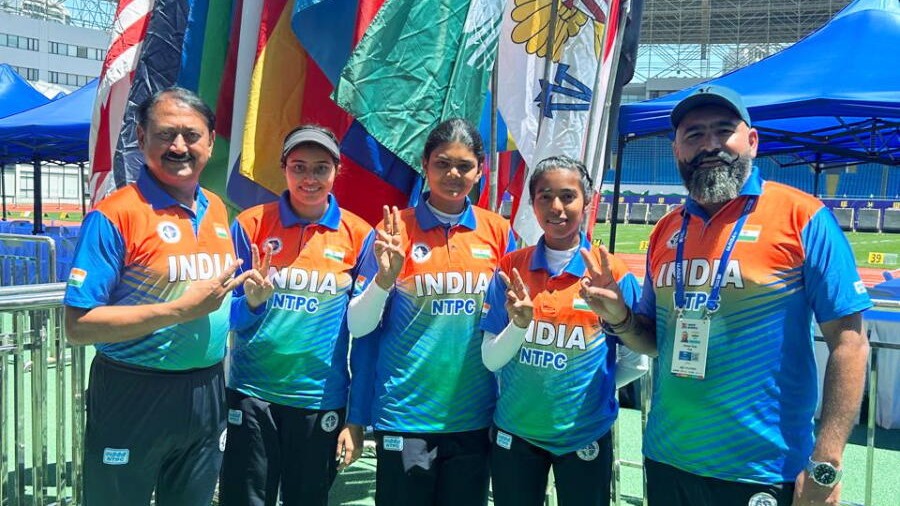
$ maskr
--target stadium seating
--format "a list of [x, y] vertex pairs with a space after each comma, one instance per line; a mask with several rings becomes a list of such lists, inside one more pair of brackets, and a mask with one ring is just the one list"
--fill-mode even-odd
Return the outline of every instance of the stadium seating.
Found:
[[650, 205], [646, 203], [635, 203], [631, 205], [630, 212], [628, 218], [628, 223], [640, 224], [644, 224], [648, 223], [648, 219], [649, 209]]
[[[622, 185], [678, 185], [682, 184], [672, 153], [670, 140], [663, 137], [653, 137], [635, 140], [627, 144], [623, 161]], [[848, 167], [828, 169], [827, 173], [838, 175], [838, 184], [833, 195], [828, 195], [825, 172], [820, 177], [820, 195], [838, 198], [877, 198], [900, 199], [900, 169], [874, 164], [861, 164]], [[814, 193], [816, 176], [811, 167], [805, 165], [782, 167], [779, 162], [787, 164], [794, 161], [785, 155], [777, 160], [770, 157], [757, 158], [754, 162], [764, 179], [783, 183], [810, 193]], [[609, 191], [614, 181], [615, 171], [610, 169], [603, 175], [604, 190]]]
[[881, 227], [880, 223], [881, 219], [881, 209], [860, 209], [857, 218], [856, 231], [865, 232], [876, 232], [880, 231]]

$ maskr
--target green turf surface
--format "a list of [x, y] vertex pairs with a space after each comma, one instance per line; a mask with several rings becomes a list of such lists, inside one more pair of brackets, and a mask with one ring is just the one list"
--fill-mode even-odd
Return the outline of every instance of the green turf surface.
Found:
[[[47, 211], [43, 213], [44, 220], [57, 220], [69, 222], [81, 222], [83, 217], [81, 211]], [[16, 211], [7, 213], [7, 220], [11, 221], [16, 220], [23, 220], [30, 221], [34, 220], [32, 212]]]
[[863, 267], [881, 268], [891, 270], [900, 268], [900, 234], [894, 233], [878, 233], [850, 232], [846, 235], [852, 247], [858, 266]]
[[[861, 267], [882, 268], [888, 270], [900, 268], [900, 234], [856, 232], [849, 232], [845, 234], [853, 250], [857, 265]], [[619, 224], [616, 232], [615, 251], [619, 253], [646, 253], [641, 248], [641, 243], [648, 240], [653, 225]], [[594, 236], [602, 239], [605, 243], [609, 243], [611, 225], [608, 223], [595, 225]], [[898, 257], [891, 263], [890, 253]], [[874, 255], [869, 258], [872, 253], [882, 253], [881, 257]], [[882, 263], [876, 263], [880, 259]]]

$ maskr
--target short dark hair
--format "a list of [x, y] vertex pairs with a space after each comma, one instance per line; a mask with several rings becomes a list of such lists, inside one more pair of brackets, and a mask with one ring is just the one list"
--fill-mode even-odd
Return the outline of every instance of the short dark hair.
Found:
[[478, 129], [468, 120], [461, 118], [450, 118], [437, 125], [429, 134], [424, 147], [423, 157], [426, 161], [432, 152], [440, 146], [447, 143], [453, 142], [457, 142], [464, 145], [471, 150], [477, 160], [480, 167], [483, 164], [485, 155], [484, 144]]
[[203, 116], [210, 132], [214, 131], [215, 127], [215, 114], [206, 104], [201, 98], [192, 91], [181, 87], [174, 86], [159, 90], [139, 104], [136, 111], [136, 118], [138, 123], [142, 129], [146, 130], [149, 116], [155, 106], [164, 98], [170, 97], [190, 107]]
[[579, 161], [567, 156], [562, 155], [560, 156], [552, 156], [539, 161], [535, 167], [532, 174], [529, 179], [528, 186], [531, 200], [533, 204], [536, 188], [539, 178], [545, 173], [552, 170], [567, 170], [575, 172], [579, 174], [580, 183], [584, 199], [587, 204], [593, 196], [593, 181], [584, 164]]

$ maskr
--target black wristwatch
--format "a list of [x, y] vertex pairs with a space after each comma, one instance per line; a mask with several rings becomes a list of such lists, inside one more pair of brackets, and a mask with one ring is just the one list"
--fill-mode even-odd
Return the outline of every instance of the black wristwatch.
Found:
[[837, 468], [829, 462], [817, 462], [810, 459], [807, 465], [806, 470], [811, 479], [818, 484], [829, 488], [833, 487], [841, 480], [842, 474], [842, 470]]

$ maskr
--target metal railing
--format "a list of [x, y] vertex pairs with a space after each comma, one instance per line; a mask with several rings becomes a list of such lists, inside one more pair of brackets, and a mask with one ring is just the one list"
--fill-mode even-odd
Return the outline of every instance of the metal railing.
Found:
[[[62, 326], [62, 303], [65, 283], [0, 287], [0, 506], [49, 505], [80, 505], [85, 417], [86, 356], [84, 346], [68, 346]], [[879, 352], [884, 349], [900, 350], [900, 344], [871, 343], [872, 351], [869, 372], [865, 505], [871, 505], [874, 464], [874, 444]], [[621, 459], [618, 426], [613, 427], [613, 470], [612, 491], [615, 504], [646, 504], [646, 480], [643, 497], [624, 495], [621, 488], [621, 472], [623, 468], [642, 468], [641, 463]], [[641, 432], [645, 429], [650, 406], [652, 367], [651, 372], [641, 380]], [[53, 446], [55, 462], [52, 470], [47, 456], [50, 443], [48, 427], [52, 422], [54, 431]], [[12, 390], [13, 447], [10, 452], [8, 398]], [[900, 303], [892, 301], [877, 301], [879, 307], [900, 307]], [[49, 399], [51, 375], [55, 386], [55, 395]], [[7, 377], [13, 377], [12, 389], [8, 388]], [[26, 428], [26, 420], [30, 420], [30, 433]], [[547, 503], [555, 504], [552, 494]], [[48, 400], [53, 403], [48, 411]]]
[[56, 241], [49, 236], [0, 233], [0, 240], [4, 243], [21, 243], [25, 245], [32, 244], [38, 248], [40, 244], [44, 244], [48, 247], [46, 262], [46, 277], [42, 277], [43, 267], [41, 259], [44, 255], [38, 255], [33, 251], [18, 252], [4, 250], [0, 257], [0, 285], [7, 286], [20, 286], [42, 282], [45, 278], [46, 282], [53, 283], [57, 281], [57, 254]]
[[[85, 348], [67, 346], [62, 328], [62, 299], [65, 287], [63, 283], [0, 287], [0, 382], [5, 383], [12, 376], [12, 403], [8, 402], [8, 387], [0, 390], [0, 505], [18, 506], [23, 505], [72, 504], [72, 498], [80, 495], [84, 418]], [[51, 445], [48, 428], [52, 422], [54, 462], [52, 468], [48, 456]], [[9, 419], [14, 421], [10, 440]], [[51, 377], [55, 388], [50, 388]], [[53, 399], [47, 397], [53, 391]]]

